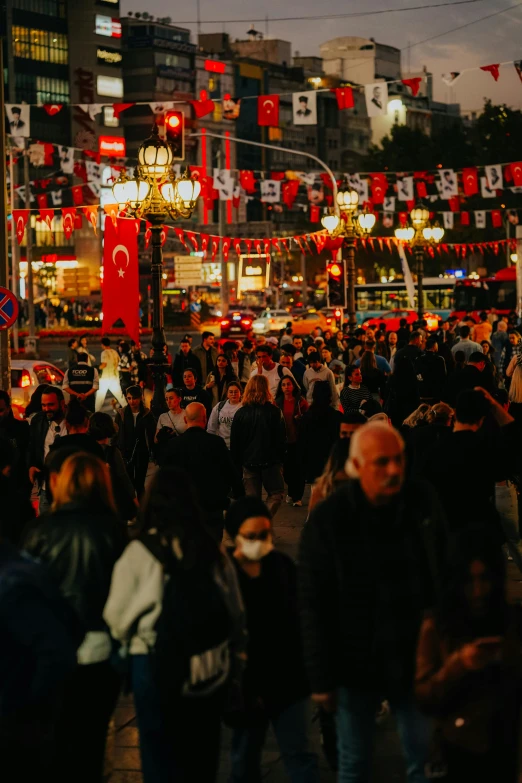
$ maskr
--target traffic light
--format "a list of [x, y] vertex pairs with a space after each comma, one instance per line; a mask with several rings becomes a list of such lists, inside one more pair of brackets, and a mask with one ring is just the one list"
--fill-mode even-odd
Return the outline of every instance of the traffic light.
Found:
[[346, 295], [346, 270], [344, 261], [330, 263], [327, 266], [327, 298], [329, 307], [345, 308], [347, 306]]
[[185, 156], [184, 149], [184, 115], [182, 111], [170, 111], [165, 113], [165, 132], [166, 138], [170, 145], [172, 150], [174, 159], [183, 160]]

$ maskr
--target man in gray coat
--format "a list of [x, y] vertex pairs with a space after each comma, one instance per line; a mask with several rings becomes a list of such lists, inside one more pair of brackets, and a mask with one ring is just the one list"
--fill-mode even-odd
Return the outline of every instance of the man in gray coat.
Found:
[[202, 384], [204, 385], [209, 374], [214, 371], [216, 364], [218, 352], [214, 346], [215, 340], [215, 335], [209, 331], [204, 331], [202, 334], [202, 341], [201, 345], [194, 349], [193, 353], [200, 361], [202, 373]]

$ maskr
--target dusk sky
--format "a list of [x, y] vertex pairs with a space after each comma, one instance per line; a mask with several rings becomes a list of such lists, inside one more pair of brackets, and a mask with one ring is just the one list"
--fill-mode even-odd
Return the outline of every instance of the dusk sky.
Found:
[[[489, 73], [474, 71], [463, 75], [451, 90], [440, 79], [442, 73], [511, 60], [522, 60], [522, 3], [514, 0], [477, 0], [468, 4], [343, 19], [301, 20], [282, 22], [270, 21], [270, 17], [282, 17], [318, 15], [320, 8], [323, 13], [336, 14], [433, 4], [442, 0], [352, 0], [348, 3], [337, 0], [300, 0], [294, 3], [266, 0], [262, 4], [255, 0], [223, 0], [219, 4], [212, 0], [200, 0], [200, 14], [203, 32], [222, 29], [235, 38], [244, 38], [250, 21], [254, 21], [255, 27], [265, 33], [267, 23], [255, 20], [268, 15], [268, 36], [291, 41], [293, 53], [297, 50], [303, 55], [318, 55], [321, 43], [337, 36], [348, 35], [372, 36], [379, 42], [403, 49], [403, 70], [418, 71], [425, 65], [434, 74], [435, 98], [444, 101], [459, 102], [463, 110], [480, 109], [486, 96], [496, 103], [504, 102], [515, 108], [522, 108], [522, 83], [512, 66], [504, 66], [500, 72], [500, 79], [496, 84]], [[191, 28], [195, 38], [196, 26], [187, 23], [196, 19], [196, 2], [181, 4], [166, 0], [122, 0], [121, 13], [146, 10], [157, 16], [171, 16], [172, 23]], [[470, 25], [422, 44], [423, 40], [464, 25]], [[511, 9], [476, 24], [469, 23], [505, 9]], [[220, 20], [219, 24], [206, 24], [205, 20]]]

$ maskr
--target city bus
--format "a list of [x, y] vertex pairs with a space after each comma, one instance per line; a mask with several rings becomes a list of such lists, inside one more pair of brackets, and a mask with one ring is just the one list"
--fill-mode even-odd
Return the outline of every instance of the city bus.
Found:
[[506, 315], [511, 311], [516, 309], [517, 300], [516, 287], [516, 266], [511, 266], [498, 271], [494, 276], [485, 278], [468, 277], [455, 282], [453, 308], [452, 315], [462, 318], [466, 313], [470, 312], [478, 320], [478, 314], [483, 311], [490, 312], [493, 307], [499, 314]]
[[[380, 318], [385, 311], [400, 309], [412, 309], [404, 281], [391, 281], [393, 282], [381, 283], [357, 284], [355, 288], [357, 320], [360, 325], [369, 318]], [[455, 282], [455, 277], [435, 278], [423, 278], [423, 292], [424, 296], [423, 309], [427, 312], [439, 315], [444, 319], [448, 318], [452, 311]], [[413, 309], [418, 310], [417, 291], [415, 286], [415, 301]]]

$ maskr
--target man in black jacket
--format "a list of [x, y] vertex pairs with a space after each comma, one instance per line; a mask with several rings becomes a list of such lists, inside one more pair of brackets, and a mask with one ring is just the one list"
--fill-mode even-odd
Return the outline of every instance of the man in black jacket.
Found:
[[398, 350], [395, 354], [392, 364], [392, 370], [397, 361], [403, 356], [407, 357], [413, 365], [422, 352], [424, 340], [423, 334], [419, 331], [414, 331], [410, 333], [408, 344]]
[[94, 412], [95, 408], [95, 397], [99, 387], [99, 377], [97, 369], [88, 364], [89, 355], [86, 353], [78, 352], [77, 362], [72, 364], [66, 372], [62, 383], [62, 387], [71, 397], [83, 403], [89, 411]]
[[339, 779], [365, 783], [370, 778], [375, 709], [382, 700], [388, 699], [398, 723], [411, 781], [424, 781], [424, 765], [430, 732], [425, 720], [415, 710], [412, 693], [417, 637], [424, 610], [432, 604], [438, 583], [443, 549], [444, 517], [435, 495], [427, 484], [405, 481], [404, 444], [400, 435], [386, 424], [370, 423], [359, 428], [352, 437], [347, 468], [351, 478], [313, 510], [302, 535], [299, 562], [302, 622], [305, 658], [313, 699], [329, 711], [337, 710], [339, 761]]
[[229, 506], [229, 496], [231, 492], [236, 496], [243, 494], [243, 488], [239, 477], [223, 439], [206, 431], [206, 414], [205, 405], [195, 402], [188, 405], [185, 411], [187, 429], [183, 434], [168, 441], [165, 452], [164, 464], [176, 466], [185, 472], [191, 480], [195, 489], [197, 499], [203, 511], [206, 523], [215, 535], [217, 540], [221, 541], [223, 530], [223, 511]]
[[184, 338], [180, 344], [180, 350], [174, 359], [171, 371], [173, 385], [178, 387], [182, 385], [183, 381], [183, 374], [185, 370], [192, 369], [199, 384], [206, 383], [206, 377], [202, 379], [202, 370], [200, 361], [196, 355], [192, 352], [189, 340]]
[[34, 415], [30, 424], [30, 437], [28, 458], [29, 480], [31, 484], [38, 480], [39, 490], [39, 510], [40, 514], [49, 509], [45, 490], [44, 463], [51, 446], [57, 438], [64, 437], [68, 434], [65, 422], [65, 403], [63, 393], [60, 388], [49, 385], [42, 391], [41, 402], [42, 410]]
[[15, 482], [19, 490], [29, 493], [29, 486], [26, 467], [27, 463], [27, 453], [29, 445], [29, 422], [16, 419], [13, 413], [11, 405], [11, 399], [8, 393], [4, 390], [0, 390], [0, 437], [3, 437], [9, 441], [13, 447], [14, 453], [10, 476], [12, 481]]
[[429, 337], [426, 343], [426, 348], [424, 353], [417, 357], [415, 364], [415, 370], [419, 384], [419, 392], [421, 401], [431, 405], [435, 404], [440, 401], [443, 390], [446, 380], [446, 366], [445, 361], [442, 357], [438, 355], [438, 343], [436, 337]]

